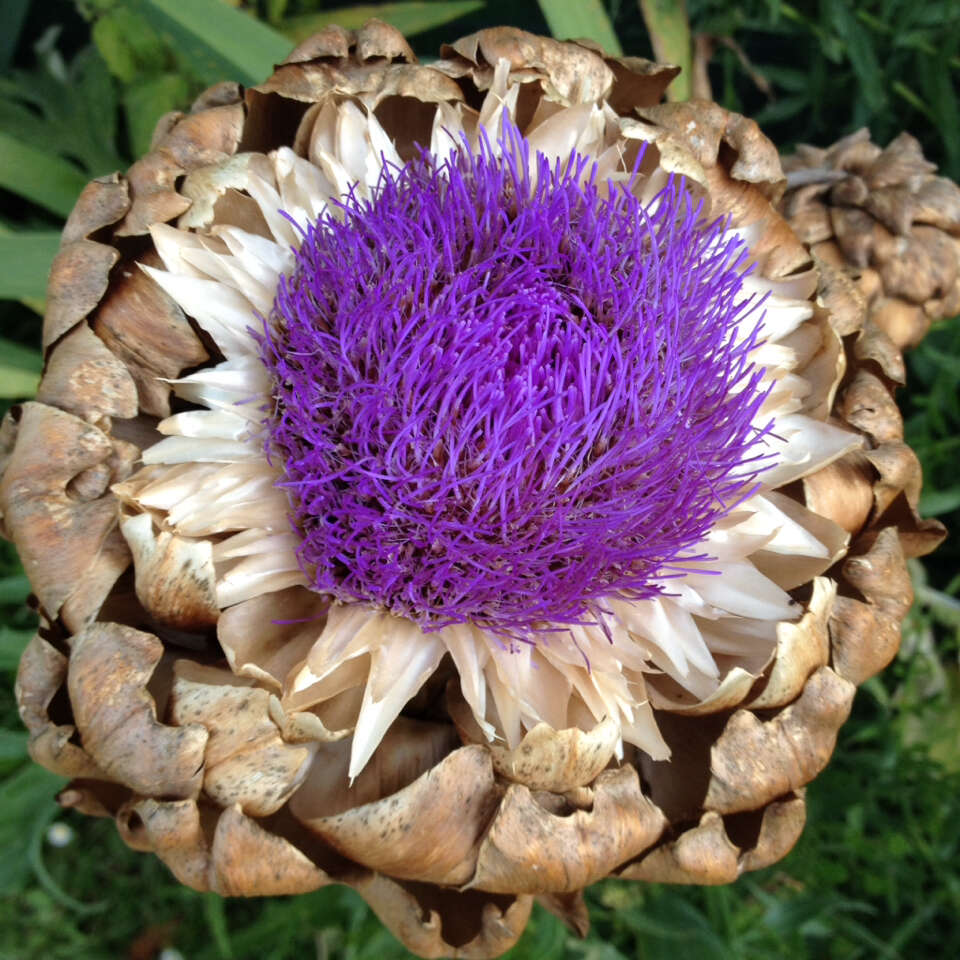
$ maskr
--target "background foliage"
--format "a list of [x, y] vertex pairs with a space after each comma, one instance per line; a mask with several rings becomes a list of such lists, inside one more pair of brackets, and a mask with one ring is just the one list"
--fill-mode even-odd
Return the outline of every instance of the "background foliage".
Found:
[[[650, 56], [654, 40], [678, 60], [690, 57], [689, 26], [714, 53], [709, 70], [716, 99], [755, 117], [783, 150], [801, 141], [825, 144], [864, 124], [882, 144], [903, 128], [913, 132], [946, 174], [960, 179], [960, 123], [957, 82], [960, 65], [960, 11], [954, 0], [840, 0], [813, 2], [690, 0], [687, 12], [677, 0], [447, 0], [337, 4], [311, 0], [2, 0], [0, 17], [0, 393], [8, 403], [32, 395], [41, 367], [38, 343], [46, 273], [64, 219], [86, 179], [123, 167], [148, 148], [154, 122], [164, 111], [184, 106], [205, 85], [228, 77], [254, 83], [299, 39], [332, 21], [354, 27], [374, 13], [408, 33], [420, 55], [431, 56], [443, 40], [497, 22], [561, 36], [591, 36], [613, 49]], [[810, 824], [794, 852], [782, 863], [722, 888], [692, 889], [607, 882], [589, 891], [594, 928], [586, 942], [573, 939], [555, 919], [539, 911], [512, 957], [596, 960], [699, 958], [940, 958], [960, 955], [960, 554], [955, 536], [935, 557], [912, 566], [918, 601], [908, 620], [902, 653], [893, 667], [861, 689], [830, 768], [809, 788]], [[125, 849], [111, 824], [63, 814], [51, 799], [61, 781], [29, 762], [11, 691], [16, 664], [34, 623], [25, 602], [29, 589], [12, 548], [2, 543], [0, 554], [0, 960], [232, 958], [390, 958], [407, 956], [352, 892], [335, 888], [288, 900], [226, 901], [179, 887], [156, 860]], [[960, 519], [960, 321], [943, 323], [910, 358], [910, 388], [903, 396], [908, 434], [926, 469], [925, 511], [957, 530]]]

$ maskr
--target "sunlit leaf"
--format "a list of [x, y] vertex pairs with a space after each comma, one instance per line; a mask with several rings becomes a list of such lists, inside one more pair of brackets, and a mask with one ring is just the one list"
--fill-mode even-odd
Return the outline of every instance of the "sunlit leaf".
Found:
[[610, 54], [622, 54], [622, 48], [606, 11], [601, 0], [579, 0], [575, 3], [568, 0], [538, 0], [540, 8], [553, 36], [559, 39], [588, 39], [596, 41]]
[[689, 22], [684, 0], [640, 0], [640, 6], [657, 60], [674, 64], [681, 67], [681, 72], [668, 89], [668, 97], [673, 100], [686, 100], [690, 98], [692, 78], [692, 46]]
[[128, 88], [124, 96], [124, 104], [128, 122], [128, 134], [133, 155], [140, 156], [149, 150], [153, 133], [157, 120], [169, 111], [183, 107], [189, 99], [189, 86], [185, 78], [176, 73], [165, 73], [142, 81]]
[[35, 395], [40, 379], [40, 375], [32, 373], [0, 363], [0, 398], [9, 399], [28, 399]]
[[57, 231], [37, 233], [20, 233], [12, 235], [0, 235], [0, 261], [5, 267], [0, 273], [0, 299], [44, 298], [50, 265], [59, 247], [61, 237]]
[[440, 3], [419, 1], [421, 2], [399, 2], [379, 4], [370, 4], [332, 9], [288, 18], [282, 25], [283, 32], [294, 40], [299, 41], [331, 24], [337, 24], [347, 29], [357, 29], [369, 18], [376, 17], [390, 24], [409, 37], [437, 27], [483, 8], [483, 0], [452, 0]]
[[187, 3], [176, 0], [131, 0], [131, 8], [143, 14], [154, 28], [188, 61], [196, 75], [210, 85], [230, 78], [250, 85], [260, 82], [271, 73], [274, 66], [285, 58], [291, 49], [291, 41], [265, 24], [219, 0], [191, 0]]
[[74, 165], [60, 157], [23, 142], [8, 133], [0, 131], [0, 186], [44, 207], [54, 213], [65, 216], [69, 213], [88, 178]]

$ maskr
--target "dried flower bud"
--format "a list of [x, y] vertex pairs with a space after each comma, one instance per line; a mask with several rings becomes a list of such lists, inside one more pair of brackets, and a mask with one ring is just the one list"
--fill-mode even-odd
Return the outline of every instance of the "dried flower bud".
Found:
[[784, 162], [789, 186], [782, 205], [789, 223], [816, 256], [834, 268], [851, 268], [857, 285], [868, 304], [868, 328], [875, 324], [901, 349], [917, 344], [932, 323], [960, 312], [960, 188], [950, 180], [935, 175], [936, 167], [924, 158], [919, 143], [907, 133], [901, 134], [882, 149], [870, 141], [867, 129], [861, 129], [824, 150], [803, 146]]

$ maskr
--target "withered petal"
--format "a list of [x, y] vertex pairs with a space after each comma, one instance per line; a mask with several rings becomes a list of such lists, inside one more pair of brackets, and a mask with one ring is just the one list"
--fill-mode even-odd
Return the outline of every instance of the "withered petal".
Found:
[[137, 798], [122, 806], [115, 816], [118, 830], [124, 842], [134, 850], [152, 852], [167, 865], [180, 882], [193, 889], [201, 892], [210, 890], [210, 816], [214, 812], [208, 810], [203, 818], [195, 800], [158, 801], [151, 798]]
[[136, 385], [124, 365], [91, 330], [87, 323], [79, 323], [54, 346], [50, 353], [45, 371], [36, 396], [38, 402], [57, 407], [92, 422], [104, 417], [133, 418], [138, 412]]
[[[170, 416], [169, 385], [161, 381], [178, 377], [183, 369], [201, 364], [210, 357], [180, 308], [151, 278], [134, 263], [126, 262], [118, 268], [116, 275], [93, 320], [93, 329], [114, 355], [123, 361], [137, 385], [141, 412], [159, 417]], [[160, 262], [155, 254], [140, 260], [149, 266]]]
[[71, 781], [65, 788], [58, 793], [56, 799], [58, 804], [65, 809], [72, 809], [89, 816], [114, 818], [121, 807], [130, 800], [131, 794], [129, 788], [104, 780], [79, 778]]
[[47, 288], [47, 302], [43, 325], [43, 349], [47, 349], [92, 312], [107, 291], [111, 270], [120, 258], [118, 251], [111, 246], [88, 239], [79, 239], [61, 247], [52, 263]]
[[802, 479], [805, 503], [811, 511], [836, 523], [850, 534], [857, 534], [864, 526], [873, 506], [874, 498], [873, 473], [868, 456], [864, 451], [854, 450], [818, 471]]
[[824, 665], [811, 675], [798, 699], [765, 722], [748, 710], [740, 709], [733, 714], [710, 752], [710, 779], [704, 804], [706, 809], [724, 813], [733, 813], [753, 809], [808, 783], [824, 768], [833, 750], [838, 730], [849, 714], [855, 690], [854, 685]]
[[68, 670], [68, 691], [84, 748], [110, 777], [146, 796], [189, 798], [198, 796], [203, 777], [204, 750], [208, 737], [207, 729], [197, 724], [170, 728], [156, 719], [156, 704], [145, 686], [164, 652], [161, 643], [154, 636], [120, 624], [95, 623], [74, 637]]
[[[104, 432], [74, 415], [37, 402], [23, 404], [12, 455], [0, 481], [0, 507], [7, 532], [17, 543], [30, 583], [49, 619], [55, 619], [65, 602], [76, 593], [81, 581], [91, 572], [91, 559], [99, 556], [116, 524], [116, 503], [108, 494], [89, 501], [73, 493], [71, 483], [85, 471], [100, 467], [113, 456], [113, 446]], [[99, 582], [100, 595], [82, 598], [85, 606], [98, 606], [126, 564], [112, 563], [107, 571], [108, 583]]]
[[827, 622], [836, 594], [835, 581], [819, 576], [813, 580], [813, 594], [800, 621], [779, 623], [777, 630], [778, 643], [774, 662], [762, 681], [762, 688], [744, 702], [752, 710], [780, 707], [790, 703], [799, 696], [809, 676], [817, 669], [828, 664], [830, 650]]
[[634, 857], [657, 841], [667, 822], [662, 811], [642, 794], [636, 771], [629, 765], [616, 770], [605, 771], [593, 782], [591, 810], [576, 809], [560, 817], [546, 809], [526, 786], [514, 784], [509, 787], [481, 844], [475, 874], [468, 886], [492, 892], [511, 893], [572, 893], [603, 877], [620, 864]]
[[772, 802], [763, 810], [759, 833], [754, 846], [743, 850], [740, 860], [740, 870], [744, 872], [762, 869], [782, 859], [793, 847], [799, 838], [806, 822], [806, 804], [801, 790], [801, 794]]
[[130, 203], [129, 190], [126, 179], [116, 173], [97, 178], [87, 184], [81, 193], [64, 226], [61, 242], [63, 246], [85, 239], [120, 220], [128, 210]]
[[888, 527], [877, 532], [868, 550], [848, 558], [842, 566], [843, 577], [864, 597], [863, 601], [848, 597], [838, 597], [829, 624], [833, 666], [838, 674], [853, 683], [860, 684], [884, 668], [894, 657], [899, 647], [901, 623], [913, 600], [913, 591], [897, 529]]
[[617, 872], [617, 876], [627, 879], [663, 883], [714, 885], [732, 882], [739, 874], [739, 849], [729, 838], [724, 828], [723, 817], [712, 811], [706, 811], [697, 826], [682, 833], [677, 839], [658, 847], [636, 862]]
[[902, 184], [911, 178], [931, 173], [936, 170], [936, 165], [925, 160], [918, 140], [906, 132], [900, 134], [883, 149], [870, 164], [863, 174], [871, 189], [876, 190], [884, 187]]
[[870, 437], [875, 443], [880, 444], [899, 441], [903, 436], [903, 423], [901, 414], [892, 396], [892, 392], [878, 375], [861, 366], [856, 372], [839, 399], [838, 411], [845, 421]]
[[168, 711], [171, 722], [183, 729], [203, 729], [207, 733], [203, 764], [203, 792], [223, 808], [237, 804], [244, 813], [262, 817], [276, 812], [299, 786], [307, 772], [312, 753], [304, 746], [286, 744], [270, 716], [268, 691], [245, 686], [237, 686], [193, 677], [185, 670], [176, 668]]
[[572, 933], [581, 938], [585, 938], [589, 932], [590, 926], [590, 916], [582, 891], [576, 891], [572, 893], [557, 893], [539, 894], [536, 898], [537, 902], [555, 916], [559, 918]]
[[607, 101], [613, 110], [622, 116], [631, 116], [637, 108], [651, 106], [661, 101], [668, 86], [681, 71], [679, 66], [652, 61], [640, 57], [620, 56], [612, 56], [601, 53], [614, 76], [613, 85], [607, 97]]
[[342, 854], [359, 863], [392, 876], [449, 885], [465, 884], [473, 876], [479, 841], [494, 814], [501, 791], [495, 784], [489, 752], [480, 746], [466, 746], [455, 750], [409, 785], [391, 796], [328, 817], [308, 818], [298, 814], [302, 821]]
[[535, 35], [513, 27], [493, 27], [461, 38], [451, 44], [442, 46], [440, 52], [442, 60], [434, 66], [458, 76], [469, 74], [480, 91], [487, 89], [492, 81], [493, 69], [501, 59], [506, 59], [521, 80], [540, 79], [548, 98], [566, 104], [591, 102], [606, 96], [613, 86], [614, 73], [599, 54], [576, 43], [568, 43]]
[[447, 688], [447, 709], [464, 742], [484, 744], [490, 751], [495, 771], [501, 776], [535, 790], [546, 790], [561, 793], [590, 783], [605, 769], [613, 757], [620, 739], [619, 727], [609, 719], [596, 725], [589, 732], [574, 728], [556, 730], [545, 723], [540, 723], [526, 733], [520, 743], [513, 749], [496, 742], [488, 743], [457, 685], [451, 681]]
[[54, 697], [64, 684], [67, 676], [67, 658], [38, 634], [31, 639], [20, 658], [15, 691], [20, 716], [30, 735], [27, 749], [34, 760], [60, 776], [102, 778], [104, 774], [90, 756], [78, 745], [70, 742], [75, 732], [74, 725], [53, 723], [49, 715], [49, 707]]
[[200, 632], [218, 622], [219, 613], [216, 598], [216, 581], [211, 541], [180, 536], [167, 530], [156, 530], [151, 514], [143, 513], [121, 519], [120, 529], [133, 555], [136, 593], [139, 600], [157, 622], [182, 630]]
[[212, 842], [211, 859], [211, 889], [224, 896], [278, 896], [310, 892], [331, 883], [331, 878], [290, 842], [264, 829], [242, 812], [238, 804], [226, 808], [218, 819]]
[[473, 891], [460, 892], [421, 884], [401, 884], [380, 874], [373, 874], [351, 884], [370, 906], [378, 917], [409, 950], [423, 958], [463, 958], [477, 960], [499, 956], [515, 944], [527, 923], [534, 899], [528, 896], [510, 897]]
[[323, 629], [328, 601], [323, 597], [302, 587], [291, 587], [283, 590], [258, 596], [235, 605], [222, 612], [218, 624], [218, 639], [234, 671], [243, 676], [254, 677], [279, 693], [287, 676], [293, 668], [303, 661]]

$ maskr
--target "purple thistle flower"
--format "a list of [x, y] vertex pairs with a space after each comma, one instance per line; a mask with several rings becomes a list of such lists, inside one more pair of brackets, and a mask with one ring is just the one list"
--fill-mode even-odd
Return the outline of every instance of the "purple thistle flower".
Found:
[[[362, 601], [415, 620], [426, 630], [465, 620], [520, 639], [551, 625], [593, 622], [605, 597], [646, 598], [663, 592], [663, 578], [680, 575], [694, 545], [751, 490], [764, 465], [753, 420], [766, 394], [747, 355], [757, 344], [760, 304], [740, 297], [748, 250], [721, 222], [706, 223], [685, 189], [673, 179], [647, 208], [619, 186], [603, 197], [590, 161], [576, 153], [552, 166], [538, 153], [531, 178], [527, 143], [513, 130], [501, 144], [502, 158], [485, 142], [477, 155], [464, 148], [442, 165], [426, 152], [400, 169], [385, 169], [370, 201], [351, 194], [319, 221], [306, 227], [293, 274], [282, 278], [261, 344], [262, 357], [273, 378], [275, 405], [265, 422], [268, 455], [282, 467], [302, 566], [315, 589], [346, 601]], [[737, 327], [754, 315], [750, 336], [738, 338]]]

